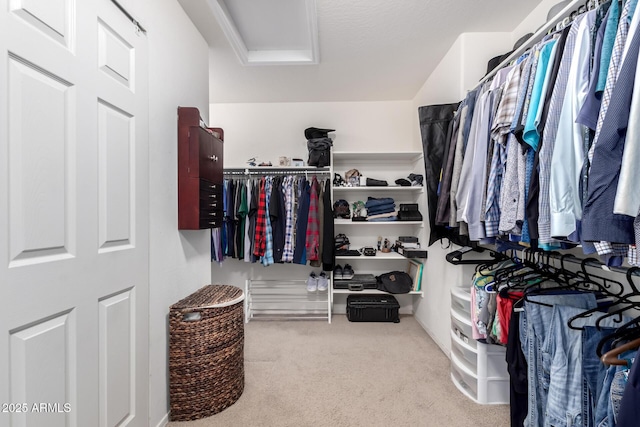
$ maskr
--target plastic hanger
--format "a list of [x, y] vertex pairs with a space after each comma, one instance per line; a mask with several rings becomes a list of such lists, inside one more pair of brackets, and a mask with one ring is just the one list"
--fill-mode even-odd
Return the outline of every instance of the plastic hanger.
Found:
[[[593, 258], [586, 258], [580, 261], [581, 269], [576, 274], [577, 277], [582, 280], [581, 284], [586, 287], [591, 287], [595, 286], [602, 292], [619, 298], [624, 292], [624, 287], [622, 283], [618, 281], [591, 273], [588, 272], [586, 268], [589, 262], [594, 262], [599, 264], [599, 261]], [[617, 291], [612, 290], [612, 285], [616, 285], [618, 289]]]
[[[600, 329], [600, 322], [604, 319], [618, 314], [618, 319], [613, 321], [619, 323], [623, 321], [622, 313], [627, 310], [634, 307], [640, 309], [640, 303], [630, 301], [628, 298], [635, 295], [637, 290], [631, 278], [633, 272], [640, 269], [633, 267], [627, 271], [627, 279], [634, 292], [623, 296], [621, 295], [624, 289], [623, 285], [619, 282], [599, 276], [589, 274], [586, 270], [586, 263], [592, 259], [588, 258], [581, 261], [581, 275], [587, 282], [578, 282], [578, 286], [582, 285], [591, 287], [596, 286], [599, 293], [606, 295], [612, 298], [615, 305], [620, 304], [626, 304], [624, 308], [616, 310], [612, 312], [603, 312], [602, 308], [598, 307], [587, 310], [569, 319], [567, 323], [568, 327], [575, 330], [583, 330], [583, 328], [574, 326], [574, 322], [579, 319], [589, 317], [596, 312], [602, 315], [596, 320], [595, 326]], [[620, 288], [619, 292], [612, 292], [611, 287], [611, 283], [617, 284]], [[593, 277], [603, 280], [603, 284], [593, 280]], [[603, 299], [598, 300], [603, 302]]]
[[620, 323], [623, 319], [622, 314], [629, 309], [633, 309], [640, 310], [640, 301], [634, 301], [632, 298], [640, 296], [640, 292], [633, 281], [632, 277], [636, 271], [640, 271], [640, 268], [636, 267], [631, 267], [626, 271], [626, 276], [628, 283], [632, 290], [631, 292], [623, 295], [620, 298], [619, 304], [624, 304], [623, 306], [614, 311], [605, 314], [598, 318], [596, 322], [596, 327], [599, 328], [602, 321], [607, 318], [613, 316], [619, 316], [613, 322]]

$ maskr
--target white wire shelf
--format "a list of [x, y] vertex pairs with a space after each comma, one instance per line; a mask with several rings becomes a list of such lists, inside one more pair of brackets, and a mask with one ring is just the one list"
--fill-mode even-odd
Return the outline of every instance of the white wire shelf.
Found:
[[333, 189], [334, 192], [398, 192], [419, 193], [423, 192], [424, 186], [358, 186], [350, 187], [334, 186]]
[[358, 259], [373, 260], [377, 259], [378, 260], [406, 260], [409, 259], [401, 255], [396, 252], [388, 252], [388, 253], [377, 251], [376, 256], [366, 256], [362, 255], [358, 256], [344, 256], [336, 255], [336, 260], [354, 260]]
[[363, 152], [341, 151], [335, 151], [332, 153], [335, 161], [357, 161], [378, 162], [401, 161], [417, 161], [423, 157], [423, 153], [419, 151], [382, 152]]
[[407, 225], [422, 226], [424, 225], [422, 221], [370, 221], [353, 221], [346, 219], [334, 219], [334, 225], [343, 225], [366, 226], [378, 226], [401, 225]]
[[402, 294], [389, 294], [388, 292], [384, 292], [379, 290], [371, 289], [366, 289], [359, 291], [354, 291], [346, 289], [333, 289], [332, 292], [334, 294], [371, 294], [392, 295], [396, 296], [401, 295], [419, 295], [424, 298], [424, 291], [412, 291], [408, 293]]

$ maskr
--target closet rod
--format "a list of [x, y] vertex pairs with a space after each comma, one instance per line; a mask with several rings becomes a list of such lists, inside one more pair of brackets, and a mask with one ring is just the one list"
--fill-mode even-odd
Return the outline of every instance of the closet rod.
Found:
[[307, 175], [330, 174], [329, 170], [320, 170], [293, 168], [282, 168], [272, 169], [256, 170], [244, 169], [241, 168], [237, 169], [224, 169], [223, 174], [228, 176], [255, 175]]
[[528, 40], [515, 50], [503, 61], [485, 76], [474, 86], [473, 90], [479, 87], [494, 76], [498, 71], [508, 65], [512, 61], [520, 56], [543, 38], [547, 34], [549, 30], [553, 28], [560, 22], [570, 15], [576, 8], [584, 4], [584, 0], [573, 0], [552, 19], [537, 30]]
[[[513, 242], [509, 242], [501, 241], [503, 246], [507, 246], [506, 250], [514, 250], [523, 252], [522, 258], [526, 258], [526, 253], [533, 256], [540, 255], [544, 260], [549, 259], [560, 260], [564, 262], [581, 265], [584, 261], [584, 265], [590, 267], [599, 268], [605, 271], [620, 273], [626, 275], [631, 269], [631, 275], [640, 276], [640, 269], [627, 267], [610, 267], [595, 258], [589, 257], [585, 258], [581, 258], [571, 254], [564, 254], [554, 251], [544, 251], [540, 249], [533, 249], [525, 247]], [[482, 247], [491, 251], [495, 251], [497, 250]]]

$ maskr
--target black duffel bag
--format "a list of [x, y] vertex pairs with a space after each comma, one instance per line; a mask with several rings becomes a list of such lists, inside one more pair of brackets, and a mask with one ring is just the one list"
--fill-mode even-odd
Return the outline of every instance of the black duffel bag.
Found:
[[308, 162], [307, 162], [309, 166], [324, 167], [330, 165], [330, 151], [332, 144], [332, 139], [328, 138], [321, 138], [311, 139], [307, 141], [307, 143], [309, 154]]
[[395, 294], [409, 293], [413, 288], [413, 280], [408, 273], [400, 271], [393, 271], [377, 276], [378, 290], [379, 290]]

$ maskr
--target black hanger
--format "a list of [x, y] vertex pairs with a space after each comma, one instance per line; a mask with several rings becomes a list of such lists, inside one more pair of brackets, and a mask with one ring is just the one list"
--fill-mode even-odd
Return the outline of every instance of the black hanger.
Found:
[[[582, 286], [592, 288], [596, 286], [598, 293], [609, 296], [614, 298], [612, 305], [618, 304], [619, 302], [623, 301], [621, 295], [624, 290], [623, 286], [620, 282], [600, 276], [588, 273], [586, 269], [587, 262], [598, 261], [591, 258], [585, 258], [580, 262], [581, 268], [577, 276], [579, 281], [574, 284], [579, 287]], [[574, 330], [582, 330], [585, 328], [574, 326], [574, 322], [579, 319], [590, 317], [593, 313], [606, 314], [601, 307], [594, 307], [596, 308], [589, 309], [569, 319], [567, 323], [568, 327]], [[618, 285], [619, 291], [615, 293], [612, 289], [612, 284]], [[602, 280], [602, 283], [598, 282], [595, 278]], [[600, 318], [596, 322], [597, 326]], [[623, 319], [620, 315], [620, 321]]]
[[455, 265], [481, 264], [488, 264], [490, 265], [509, 258], [504, 255], [498, 252], [493, 251], [489, 250], [489, 255], [494, 259], [464, 259], [464, 255], [471, 251], [482, 252], [486, 249], [478, 247], [477, 248], [465, 247], [461, 248], [461, 249], [448, 253], [445, 257], [448, 262]]
[[633, 281], [632, 277], [636, 271], [640, 271], [640, 268], [634, 266], [628, 269], [626, 273], [626, 276], [628, 283], [632, 290], [631, 292], [623, 295], [620, 298], [619, 304], [624, 302], [624, 306], [614, 311], [609, 312], [598, 318], [596, 322], [596, 327], [600, 329], [600, 323], [605, 319], [612, 316], [618, 316], [614, 322], [619, 323], [623, 321], [622, 313], [630, 309], [640, 310], [640, 302], [631, 300], [631, 298], [640, 296], [640, 292]]
[[640, 337], [640, 327], [637, 326], [640, 324], [640, 317], [637, 317], [616, 329], [616, 331], [604, 337], [598, 344], [596, 350], [597, 357], [602, 357], [602, 351], [607, 342], [612, 341], [611, 346], [612, 348], [623, 342]]
[[[576, 274], [577, 278], [582, 280], [581, 284], [586, 287], [591, 287], [596, 286], [600, 292], [601, 292], [614, 297], [620, 297], [624, 291], [624, 286], [621, 282], [591, 273], [587, 271], [586, 267], [589, 262], [594, 262], [600, 265], [600, 262], [593, 258], [585, 258], [580, 261], [581, 269]], [[612, 288], [612, 285], [616, 285], [618, 289], [617, 292]]]

